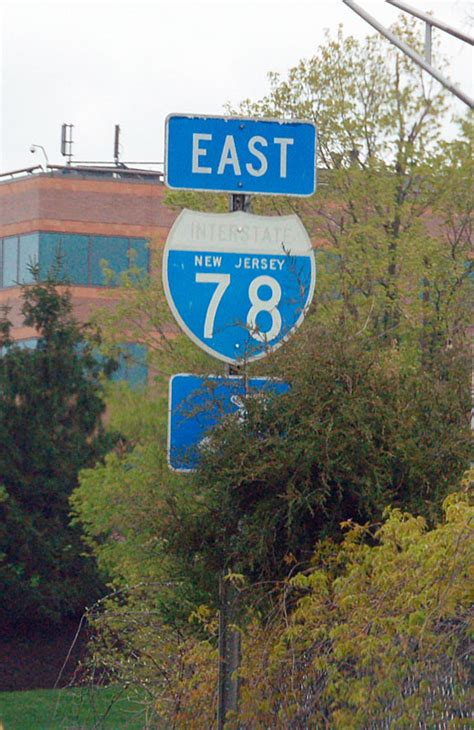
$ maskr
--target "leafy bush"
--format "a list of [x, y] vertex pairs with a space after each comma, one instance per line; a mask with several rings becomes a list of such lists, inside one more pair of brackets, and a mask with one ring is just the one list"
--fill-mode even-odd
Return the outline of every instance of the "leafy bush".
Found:
[[470, 450], [468, 370], [464, 351], [444, 351], [430, 369], [419, 363], [407, 365], [397, 347], [382, 349], [376, 339], [361, 337], [342, 326], [337, 332], [328, 332], [313, 320], [279, 357], [272, 370], [292, 384], [288, 394], [268, 401], [250, 400], [246, 422], [227, 418], [212, 434], [194, 482], [195, 506], [173, 521], [171, 531], [164, 529], [169, 549], [188, 559], [192, 556], [217, 573], [228, 566], [243, 572], [253, 581], [282, 579], [286, 574], [288, 560], [301, 564], [309, 559], [318, 540], [339, 535], [339, 522], [351, 518], [362, 522], [379, 519], [388, 504], [419, 513], [432, 522], [439, 517], [442, 501], [459, 479], [469, 461]]
[[[240, 705], [238, 716], [229, 719], [228, 728], [272, 727], [276, 730], [331, 727], [335, 730], [363, 730], [391, 726], [413, 728], [420, 720], [438, 728], [443, 720], [468, 717], [469, 615], [473, 597], [471, 575], [474, 553], [473, 530], [474, 510], [468, 499], [470, 473], [463, 483], [461, 491], [448, 496], [443, 504], [444, 520], [429, 530], [425, 519], [390, 507], [379, 525], [359, 525], [350, 521], [342, 526], [346, 533], [340, 544], [329, 539], [318, 544], [309, 568], [284, 581], [278, 588], [279, 595], [270, 614], [263, 614], [254, 605], [255, 593], [251, 587], [241, 589], [240, 601], [244, 617], [241, 625], [242, 649]], [[199, 630], [163, 624], [159, 616], [147, 608], [138, 589], [127, 603], [117, 600], [92, 618], [96, 637], [91, 667], [94, 677], [105, 668], [110, 679], [119, 684], [144, 688], [164, 727], [206, 729], [215, 727], [217, 693], [216, 613], [203, 606], [191, 614], [191, 621]]]
[[[244, 651], [241, 723], [246, 727], [270, 725], [277, 728], [324, 727], [345, 730], [382, 727], [413, 728], [421, 721], [438, 728], [445, 719], [468, 718], [469, 617], [474, 595], [469, 577], [474, 556], [473, 529], [474, 511], [465, 492], [450, 495], [444, 502], [445, 521], [429, 531], [425, 520], [396, 509], [389, 509], [382, 524], [374, 532], [370, 527], [346, 523], [347, 534], [339, 550], [331, 550], [328, 544], [317, 550], [312, 568], [289, 581], [288, 591], [297, 590], [301, 596], [287, 621], [260, 632], [260, 660]], [[367, 542], [368, 534], [375, 543], [371, 546]]]

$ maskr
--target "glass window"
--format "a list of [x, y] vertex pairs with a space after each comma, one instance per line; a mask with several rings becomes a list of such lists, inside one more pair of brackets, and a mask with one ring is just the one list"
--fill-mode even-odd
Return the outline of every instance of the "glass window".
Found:
[[64, 254], [62, 244], [63, 235], [56, 233], [40, 233], [39, 263], [40, 276], [43, 280], [48, 274], [52, 274], [57, 268], [60, 268], [58, 262]]
[[3, 244], [3, 287], [8, 287], [17, 285], [18, 281], [18, 236], [5, 238]]
[[97, 236], [91, 238], [91, 284], [96, 285], [112, 285], [104, 275], [102, 261], [106, 261], [106, 268], [110, 269], [116, 274], [128, 270], [128, 238], [116, 237]]
[[29, 234], [20, 236], [19, 243], [19, 282], [22, 284], [30, 284], [33, 280], [31, 267], [38, 264], [39, 246], [39, 234], [36, 233]]
[[89, 281], [89, 237], [85, 235], [75, 234], [41, 233], [39, 258], [40, 276], [43, 278], [56, 270], [59, 277], [64, 278], [72, 284], [87, 285]]
[[136, 267], [143, 270], [144, 272], [148, 272], [149, 266], [148, 267], [149, 255], [148, 242], [146, 239], [138, 238], [129, 238], [129, 267]]
[[0, 238], [0, 289], [3, 288], [3, 239]]
[[123, 380], [127, 381], [131, 387], [138, 387], [146, 384], [147, 380], [148, 369], [146, 360], [147, 351], [145, 346], [137, 343], [128, 343], [121, 346], [121, 351], [118, 360], [119, 366], [111, 378], [116, 381]]
[[316, 260], [316, 275], [320, 282], [319, 286], [319, 295], [323, 301], [335, 301], [340, 300], [342, 296], [340, 290], [340, 277], [339, 275], [341, 263], [341, 258], [339, 254], [320, 248], [315, 250]]
[[36, 349], [37, 344], [39, 339], [35, 338], [28, 338], [30, 339], [20, 340], [16, 342], [17, 346], [22, 349]]

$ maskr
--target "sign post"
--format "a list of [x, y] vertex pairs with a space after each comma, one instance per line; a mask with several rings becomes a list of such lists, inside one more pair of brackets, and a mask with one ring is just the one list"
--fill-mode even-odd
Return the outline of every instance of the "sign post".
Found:
[[[197, 346], [226, 364], [224, 377], [210, 376], [221, 390], [220, 413], [239, 411], [239, 417], [245, 417], [245, 400], [252, 388], [264, 388], [256, 379], [247, 380], [246, 364], [265, 356], [283, 344], [303, 321], [314, 294], [316, 269], [311, 241], [298, 216], [256, 216], [250, 214], [250, 195], [311, 196], [316, 190], [316, 130], [313, 123], [306, 121], [203, 116], [172, 114], [166, 118], [165, 143], [165, 184], [172, 189], [229, 192], [229, 214], [209, 214], [183, 210], [170, 231], [163, 255], [163, 286], [169, 306], [180, 327]], [[239, 601], [237, 587], [220, 575], [219, 672], [217, 728], [223, 730], [229, 711], [238, 712], [239, 695], [240, 633], [235, 627], [239, 619]], [[212, 427], [213, 405], [198, 409], [186, 425], [176, 419], [177, 411], [187, 399], [177, 395], [193, 385], [192, 380], [182, 382], [177, 374], [170, 383], [170, 406], [168, 459], [171, 468], [186, 470], [195, 469], [206, 428]], [[188, 446], [188, 458], [183, 467], [176, 454], [176, 444]], [[273, 381], [269, 388], [278, 393], [288, 390], [288, 384]], [[195, 390], [187, 398], [196, 406]], [[243, 395], [228, 389], [243, 389]], [[199, 376], [183, 376], [199, 380]]]
[[226, 577], [224, 572], [219, 579], [219, 597], [220, 601], [218, 649], [219, 653], [217, 730], [224, 730], [226, 719], [229, 712], [237, 712], [239, 704], [240, 681], [237, 673], [240, 667], [241, 649], [240, 633], [236, 627], [239, 620], [239, 598], [237, 589]]
[[[227, 713], [232, 712], [238, 712], [240, 696], [240, 680], [238, 673], [241, 661], [241, 638], [239, 630], [235, 628], [238, 623], [239, 596], [236, 587], [227, 580], [224, 571], [219, 579], [219, 597], [220, 601], [219, 622], [219, 638], [218, 651], [219, 655], [218, 686], [217, 730], [224, 730]], [[250, 196], [240, 195], [229, 195], [229, 212], [250, 212]], [[236, 368], [226, 363], [224, 372], [230, 376], [235, 372]], [[244, 385], [247, 386], [247, 377], [244, 369]]]

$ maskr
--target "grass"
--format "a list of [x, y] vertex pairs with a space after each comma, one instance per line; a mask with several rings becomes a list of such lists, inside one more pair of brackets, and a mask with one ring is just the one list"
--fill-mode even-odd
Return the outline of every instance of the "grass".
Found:
[[126, 697], [119, 688], [110, 687], [106, 688], [71, 688], [59, 690], [41, 690], [18, 692], [0, 692], [0, 730], [144, 730], [147, 726], [145, 720], [143, 707], [137, 697]]

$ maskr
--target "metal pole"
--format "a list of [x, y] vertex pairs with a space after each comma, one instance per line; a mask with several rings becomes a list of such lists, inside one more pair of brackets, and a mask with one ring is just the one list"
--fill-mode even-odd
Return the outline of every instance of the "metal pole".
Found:
[[436, 18], [400, 0], [385, 0], [385, 1], [402, 10], [407, 12], [416, 17], [432, 25], [464, 42], [474, 45], [474, 38], [456, 29], [442, 21], [437, 20]]
[[238, 622], [238, 593], [234, 585], [226, 580], [223, 572], [220, 578], [219, 585], [220, 602], [219, 625], [219, 664], [217, 730], [223, 730], [229, 712], [237, 712], [239, 704], [240, 681], [237, 673], [240, 666], [241, 652], [240, 632], [232, 627]]
[[430, 65], [432, 61], [432, 25], [426, 21], [425, 28], [425, 45], [424, 49], [425, 59]]
[[440, 72], [429, 64], [426, 60], [403, 41], [380, 23], [352, 0], [343, 0], [343, 2], [373, 27], [393, 44], [401, 50], [418, 65], [432, 76], [448, 90], [456, 96], [471, 108], [474, 108], [474, 100], [444, 77]]
[[251, 196], [243, 194], [233, 194], [229, 196], [229, 211], [232, 212], [242, 211], [243, 212], [250, 212], [251, 200]]
[[[237, 624], [239, 619], [239, 600], [238, 591], [232, 583], [225, 580], [225, 574], [220, 575], [219, 584], [220, 607], [219, 620], [219, 666], [218, 691], [217, 730], [224, 730], [226, 719], [229, 712], [237, 712], [239, 704], [240, 681], [237, 673], [240, 667], [241, 655], [241, 641], [240, 632], [234, 628]], [[243, 194], [231, 194], [229, 198], [229, 212], [239, 211], [248, 212], [250, 208], [250, 196]], [[229, 364], [225, 369], [225, 375], [235, 374], [239, 372], [238, 368], [233, 369]]]
[[115, 165], [119, 167], [120, 159], [120, 126], [115, 124], [114, 141], [114, 157]]

